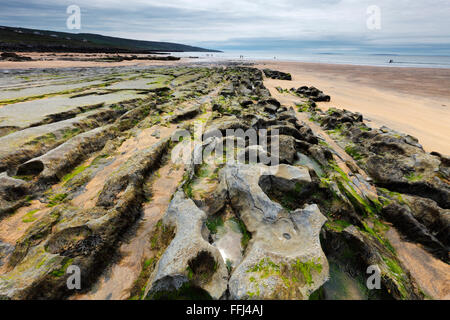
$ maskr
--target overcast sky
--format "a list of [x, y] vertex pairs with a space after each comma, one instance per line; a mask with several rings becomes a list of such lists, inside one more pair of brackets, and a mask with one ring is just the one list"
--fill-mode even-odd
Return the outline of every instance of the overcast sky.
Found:
[[[15, 26], [59, 31], [74, 32], [66, 28], [67, 6], [75, 4], [81, 8], [81, 29], [75, 32], [94, 33], [135, 39], [176, 42], [218, 49], [259, 49], [282, 50], [300, 48], [318, 49], [322, 51], [355, 50], [374, 52], [386, 52], [390, 51], [450, 54], [450, 0], [234, 0], [63, 0], [0, 0], [0, 25]], [[370, 30], [367, 26], [367, 8], [373, 4], [380, 8], [381, 30]]]

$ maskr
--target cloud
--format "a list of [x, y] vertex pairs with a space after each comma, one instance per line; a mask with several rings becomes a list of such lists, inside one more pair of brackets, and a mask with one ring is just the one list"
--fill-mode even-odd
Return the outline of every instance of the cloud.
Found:
[[[358, 46], [362, 48], [381, 47], [412, 47], [422, 44], [447, 47], [450, 42], [450, 1], [446, 0], [254, 0], [129, 0], [29, 0], [18, 0], [12, 1], [0, 0], [1, 17], [0, 24], [65, 31], [66, 9], [68, 5], [77, 4], [82, 8], [82, 32], [99, 33], [107, 35], [146, 40], [173, 41], [196, 45], [210, 44], [222, 48], [237, 46], [248, 46], [252, 43], [263, 49], [264, 44], [289, 46], [313, 43], [317, 46], [324, 45]], [[366, 25], [367, 9], [369, 5], [378, 5], [381, 11], [381, 30], [369, 30]]]

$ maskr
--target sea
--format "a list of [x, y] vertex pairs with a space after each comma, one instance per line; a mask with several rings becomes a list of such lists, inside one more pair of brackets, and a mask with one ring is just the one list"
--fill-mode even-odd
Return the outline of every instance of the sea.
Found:
[[271, 60], [318, 63], [339, 64], [344, 64], [370, 66], [399, 67], [432, 68], [450, 68], [450, 56], [439, 55], [414, 55], [392, 54], [368, 54], [364, 53], [360, 54], [334, 53], [322, 52], [324, 53], [307, 53], [299, 51], [286, 52], [262, 51], [226, 51], [219, 53], [189, 52], [175, 53], [172, 55], [182, 57], [195, 57], [202, 61], [239, 60], [243, 61], [258, 60]]

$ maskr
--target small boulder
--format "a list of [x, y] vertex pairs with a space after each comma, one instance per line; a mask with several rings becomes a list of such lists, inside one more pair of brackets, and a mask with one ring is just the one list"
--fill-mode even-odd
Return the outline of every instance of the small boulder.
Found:
[[273, 79], [284, 80], [288, 80], [288, 81], [292, 80], [292, 78], [291, 74], [273, 70], [268, 69], [264, 69], [263, 71], [266, 77]]

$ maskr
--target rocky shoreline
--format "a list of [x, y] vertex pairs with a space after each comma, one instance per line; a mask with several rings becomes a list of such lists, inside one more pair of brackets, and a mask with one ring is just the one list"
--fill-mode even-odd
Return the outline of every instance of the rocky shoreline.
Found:
[[[22, 72], [19, 77], [1, 76], [0, 88], [0, 299], [187, 299], [449, 299], [448, 287], [437, 293], [427, 288], [429, 284], [399, 255], [389, 239], [389, 230], [397, 230], [402, 238], [421, 246], [430, 257], [446, 267], [435, 271], [436, 282], [448, 281], [450, 214], [450, 158], [444, 155], [425, 152], [416, 138], [386, 128], [374, 129], [365, 124], [363, 115], [335, 108], [324, 112], [316, 107], [317, 101], [329, 101], [333, 98], [313, 87], [289, 88], [290, 75], [277, 71], [229, 64], [211, 66], [133, 67], [63, 70]], [[266, 77], [285, 80], [286, 88], [277, 88], [279, 94], [295, 99], [296, 105], [284, 105], [265, 87]], [[381, 275], [381, 289], [369, 290], [366, 285], [367, 269], [376, 265]], [[81, 290], [69, 290], [67, 268], [74, 265], [81, 269]], [[246, 131], [279, 143], [275, 148], [241, 134]], [[122, 253], [132, 252], [135, 265], [127, 270]], [[188, 160], [182, 163], [173, 158], [174, 152], [182, 150]], [[278, 154], [279, 166], [274, 167], [263, 161]], [[163, 184], [174, 193], [161, 200], [164, 192], [157, 187]], [[202, 137], [199, 144], [191, 141], [196, 135]], [[36, 108], [32, 115], [22, 111], [28, 108]]]

